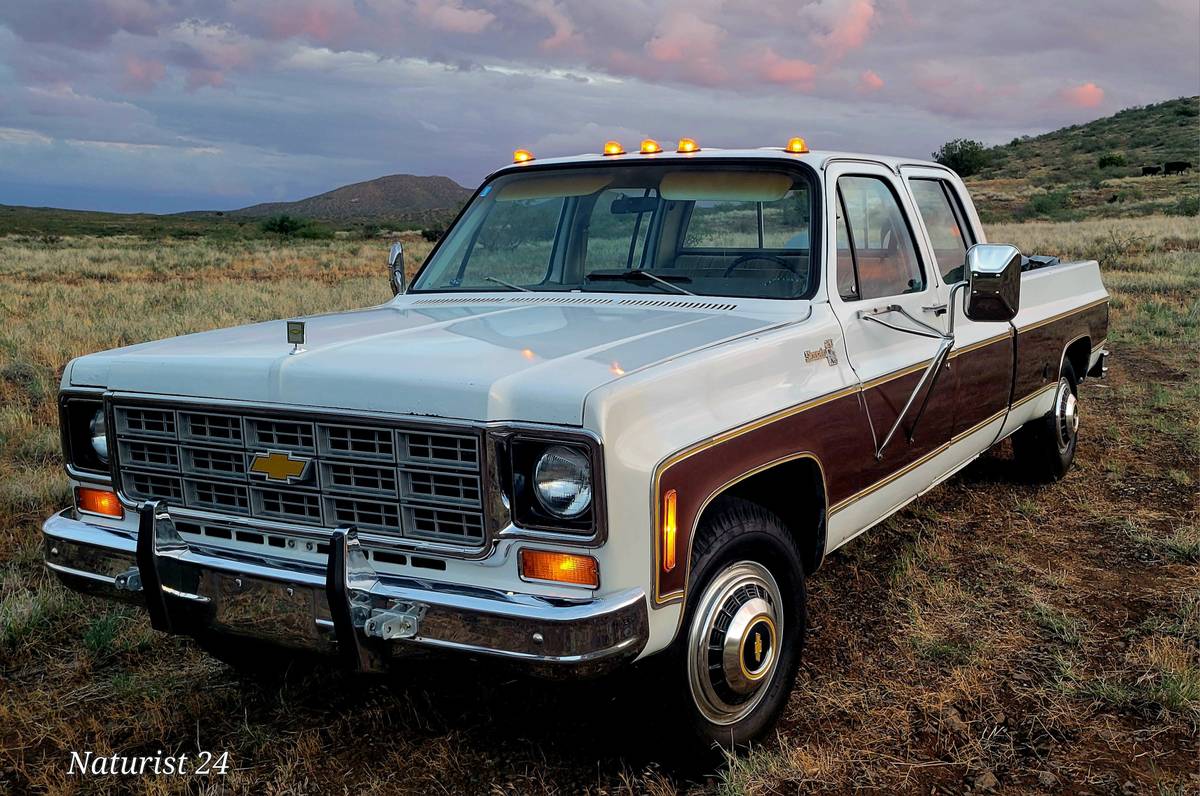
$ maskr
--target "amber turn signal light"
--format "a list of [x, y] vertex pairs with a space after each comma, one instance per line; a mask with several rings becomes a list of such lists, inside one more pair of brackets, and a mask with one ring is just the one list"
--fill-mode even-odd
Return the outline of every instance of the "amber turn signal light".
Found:
[[677, 490], [670, 490], [665, 493], [663, 501], [662, 530], [661, 540], [662, 548], [661, 564], [664, 572], [670, 572], [675, 568], [677, 561]]
[[690, 153], [699, 151], [700, 148], [695, 140], [690, 138], [681, 138], [677, 143], [677, 153]]
[[513, 163], [522, 163], [534, 160], [534, 155], [529, 150], [521, 149], [516, 149], [513, 154]]
[[614, 140], [606, 141], [603, 148], [603, 154], [608, 156], [625, 154], [625, 151], [620, 143]]
[[805, 139], [798, 137], [792, 137], [787, 143], [784, 150], [791, 153], [806, 153], [809, 151]]
[[597, 588], [599, 584], [598, 562], [590, 556], [540, 550], [522, 549], [520, 557], [520, 571], [523, 578], [532, 580], [551, 581]]
[[116, 494], [111, 491], [85, 487], [77, 487], [75, 491], [76, 495], [76, 503], [79, 510], [99, 515], [120, 519], [124, 517], [124, 510]]

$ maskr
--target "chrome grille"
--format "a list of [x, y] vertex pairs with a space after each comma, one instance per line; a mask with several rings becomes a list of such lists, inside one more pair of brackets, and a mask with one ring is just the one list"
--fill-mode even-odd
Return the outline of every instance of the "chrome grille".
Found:
[[191, 407], [116, 404], [112, 408], [121, 490], [134, 500], [160, 499], [177, 506], [240, 517], [252, 517], [325, 528], [349, 525], [386, 536], [478, 548], [486, 540], [481, 479], [481, 445], [478, 433], [388, 426], [377, 421], [337, 420], [295, 414], [283, 417], [226, 409], [207, 411]]

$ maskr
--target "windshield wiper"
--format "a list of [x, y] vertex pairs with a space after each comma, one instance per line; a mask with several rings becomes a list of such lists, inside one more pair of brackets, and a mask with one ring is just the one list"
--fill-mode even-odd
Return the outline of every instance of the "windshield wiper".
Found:
[[651, 281], [682, 294], [692, 296], [696, 294], [679, 286], [673, 282], [691, 282], [690, 277], [679, 275], [670, 275], [666, 277], [662, 277], [647, 271], [639, 269], [617, 271], [597, 271], [586, 274], [585, 279], [592, 281], [617, 281], [636, 282]]
[[492, 276], [484, 276], [485, 281], [496, 283], [513, 290], [524, 292], [533, 292], [528, 288], [517, 285], [508, 282]]

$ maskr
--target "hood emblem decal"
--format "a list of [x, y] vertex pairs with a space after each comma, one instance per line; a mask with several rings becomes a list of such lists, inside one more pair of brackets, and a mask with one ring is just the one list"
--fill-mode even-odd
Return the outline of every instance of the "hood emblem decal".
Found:
[[303, 351], [303, 345], [305, 342], [305, 321], [286, 321], [286, 338], [288, 343], [293, 344], [293, 348], [290, 353], [294, 355]]
[[295, 456], [286, 452], [271, 451], [256, 453], [249, 469], [252, 473], [263, 476], [266, 480], [291, 484], [304, 479], [311, 463], [310, 459]]

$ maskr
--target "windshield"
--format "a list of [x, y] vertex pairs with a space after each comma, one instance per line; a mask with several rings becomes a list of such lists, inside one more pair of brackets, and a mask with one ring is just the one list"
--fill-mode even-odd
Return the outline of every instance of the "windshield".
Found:
[[418, 275], [412, 292], [506, 290], [680, 293], [741, 297], [798, 298], [810, 296], [815, 286], [811, 253], [812, 205], [809, 181], [802, 175], [770, 167], [675, 163], [536, 171], [503, 175], [483, 188]]

